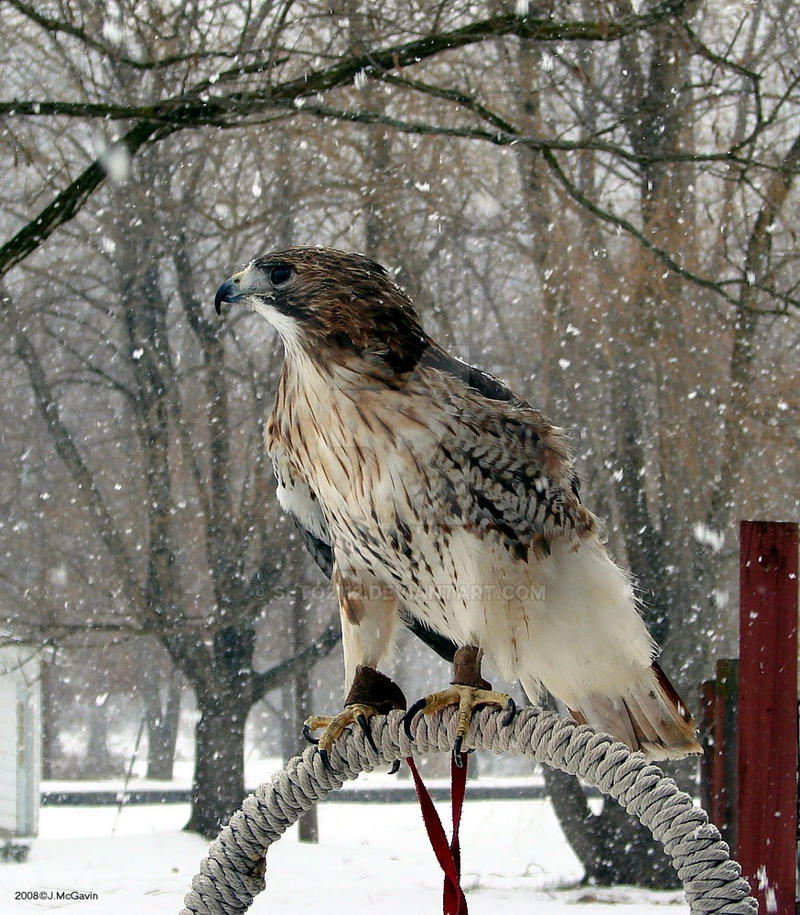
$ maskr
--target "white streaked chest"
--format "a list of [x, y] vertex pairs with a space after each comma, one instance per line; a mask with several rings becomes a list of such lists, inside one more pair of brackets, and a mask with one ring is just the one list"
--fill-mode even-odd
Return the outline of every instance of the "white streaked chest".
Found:
[[419, 470], [429, 461], [440, 432], [429, 419], [424, 418], [422, 397], [411, 392], [393, 390], [341, 368], [325, 374], [309, 363], [301, 372], [286, 373], [279, 391], [274, 414], [267, 431], [267, 444], [281, 485], [282, 469], [285, 477], [303, 478], [316, 496], [327, 519], [336, 528], [343, 522], [349, 527], [356, 522], [386, 520], [422, 499], [425, 480], [420, 478]]
[[276, 405], [276, 412], [268, 430], [268, 442], [279, 483], [278, 495], [285, 508], [309, 520], [308, 529], [322, 520], [335, 550], [337, 564], [354, 575], [362, 571], [392, 587], [415, 614], [435, 628], [463, 643], [486, 629], [488, 611], [504, 608], [506, 614], [517, 601], [481, 590], [492, 575], [515, 585], [524, 571], [500, 546], [492, 552], [476, 533], [465, 530], [443, 497], [442, 472], [437, 469], [437, 454], [447, 433], [449, 415], [422, 391], [381, 389], [367, 384], [349, 385], [344, 390], [317, 375], [310, 384], [307, 374], [302, 385], [289, 377]]

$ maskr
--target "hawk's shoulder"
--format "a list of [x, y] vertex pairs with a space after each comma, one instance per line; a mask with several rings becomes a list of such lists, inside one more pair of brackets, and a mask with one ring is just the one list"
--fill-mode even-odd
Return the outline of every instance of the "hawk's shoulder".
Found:
[[447, 433], [437, 445], [438, 478], [451, 511], [460, 515], [461, 524], [482, 534], [493, 532], [516, 558], [527, 559], [529, 554], [547, 553], [551, 541], [557, 537], [573, 541], [597, 529], [598, 521], [581, 503], [571, 446], [567, 435], [495, 377], [458, 361], [440, 350], [428, 355], [426, 377], [433, 400], [451, 415]]

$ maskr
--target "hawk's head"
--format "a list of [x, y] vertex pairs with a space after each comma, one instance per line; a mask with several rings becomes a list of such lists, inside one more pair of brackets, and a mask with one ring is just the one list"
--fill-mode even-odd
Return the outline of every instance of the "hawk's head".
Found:
[[242, 303], [268, 320], [280, 334], [289, 356], [298, 349], [308, 355], [326, 360], [354, 352], [373, 360], [381, 360], [396, 371], [403, 371], [406, 364], [414, 364], [429, 343], [410, 298], [389, 278], [384, 268], [364, 256], [325, 248], [292, 248], [257, 258], [222, 284], [216, 293], [215, 304], [218, 314], [223, 303]]

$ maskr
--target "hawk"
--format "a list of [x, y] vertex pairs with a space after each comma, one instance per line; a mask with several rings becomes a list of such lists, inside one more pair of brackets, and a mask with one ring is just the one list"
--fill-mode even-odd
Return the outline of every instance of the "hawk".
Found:
[[456, 758], [474, 706], [493, 702], [514, 710], [509, 696], [493, 691], [480, 674], [483, 657], [506, 679], [519, 682], [534, 702], [546, 689], [565, 704], [575, 718], [654, 758], [678, 758], [700, 752], [691, 715], [654, 659], [657, 648], [641, 619], [629, 578], [606, 553], [598, 520], [582, 503], [570, 445], [565, 433], [499, 380], [451, 356], [425, 333], [412, 301], [379, 264], [363, 256], [328, 248], [291, 248], [258, 258], [220, 285], [214, 305], [241, 303], [266, 319], [281, 336], [286, 354], [265, 436], [281, 505], [294, 519], [316, 561], [332, 580], [340, 609], [347, 695], [343, 712], [331, 718], [309, 717], [304, 732], [324, 728], [319, 744], [326, 765], [330, 748], [347, 725], [360, 723], [369, 737], [368, 718], [407, 705], [399, 687], [379, 670], [403, 624], [455, 665], [452, 688], [416, 702], [405, 718], [453, 703], [460, 705]]

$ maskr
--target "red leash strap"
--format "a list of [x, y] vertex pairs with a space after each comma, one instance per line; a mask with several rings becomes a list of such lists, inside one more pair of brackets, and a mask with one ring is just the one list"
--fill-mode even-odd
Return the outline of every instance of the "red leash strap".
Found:
[[443, 915], [468, 915], [467, 902], [460, 884], [460, 853], [459, 830], [467, 779], [467, 754], [461, 754], [463, 766], [456, 766], [454, 755], [451, 755], [451, 795], [453, 832], [452, 841], [448, 843], [443, 827], [430, 795], [421, 778], [412, 757], [408, 757], [406, 761], [412, 774], [424, 822], [433, 850], [444, 873], [443, 898]]

